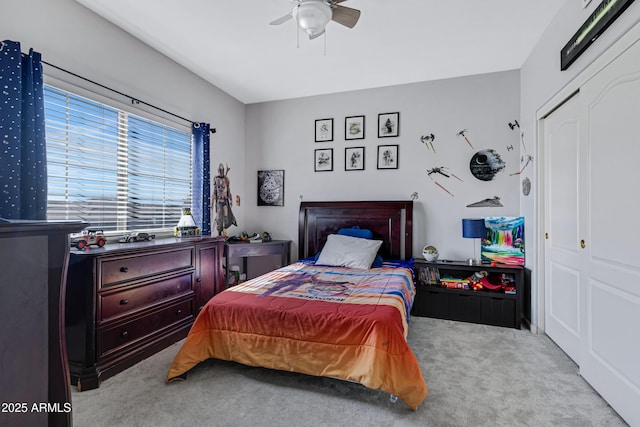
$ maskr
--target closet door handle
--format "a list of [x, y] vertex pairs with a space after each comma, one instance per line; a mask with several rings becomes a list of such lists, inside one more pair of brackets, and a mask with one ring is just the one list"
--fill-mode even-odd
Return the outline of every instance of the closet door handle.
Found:
[[580, 242], [580, 245], [583, 250], [586, 246], [585, 240], [583, 238]]

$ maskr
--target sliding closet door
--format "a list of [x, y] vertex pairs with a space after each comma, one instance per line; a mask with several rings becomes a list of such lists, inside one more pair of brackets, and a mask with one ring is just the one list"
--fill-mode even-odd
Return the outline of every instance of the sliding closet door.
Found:
[[585, 138], [581, 140], [588, 155], [588, 179], [582, 183], [587, 200], [587, 211], [580, 214], [588, 221], [587, 244], [584, 255], [587, 261], [585, 282], [586, 300], [583, 307], [586, 317], [581, 344], [580, 371], [584, 378], [632, 425], [640, 425], [640, 228], [638, 224], [640, 218], [640, 40], [636, 42], [582, 86], [580, 94], [584, 103], [587, 125]]
[[544, 120], [545, 212], [545, 332], [579, 365], [581, 325], [580, 312], [581, 284], [581, 251], [580, 242], [584, 227], [581, 222], [579, 205], [580, 159], [582, 152], [580, 148], [581, 124], [580, 94], [576, 93], [570, 99], [566, 100]]

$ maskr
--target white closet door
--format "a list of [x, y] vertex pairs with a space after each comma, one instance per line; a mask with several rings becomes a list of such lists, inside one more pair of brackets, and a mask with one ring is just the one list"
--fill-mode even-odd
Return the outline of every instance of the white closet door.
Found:
[[545, 331], [576, 363], [580, 364], [580, 338], [582, 327], [580, 316], [581, 250], [579, 244], [581, 232], [579, 198], [580, 151], [581, 121], [580, 94], [578, 93], [561, 105], [544, 120], [545, 210]]
[[582, 331], [580, 365], [581, 374], [625, 419], [630, 425], [640, 425], [640, 225], [640, 78], [640, 40], [636, 42], [582, 86], [580, 95], [585, 106], [586, 124], [586, 137], [581, 141], [588, 155], [588, 177], [581, 185], [580, 195], [588, 202], [586, 212], [580, 212], [588, 225], [584, 255], [587, 261], [584, 282], [586, 297], [584, 308], [586, 323]]

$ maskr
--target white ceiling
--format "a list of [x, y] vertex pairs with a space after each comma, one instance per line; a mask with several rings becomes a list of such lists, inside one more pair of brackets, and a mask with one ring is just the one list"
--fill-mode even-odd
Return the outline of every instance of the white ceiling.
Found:
[[327, 26], [326, 49], [324, 36], [311, 41], [301, 32], [298, 49], [296, 23], [291, 20], [279, 26], [270, 26], [269, 22], [289, 12], [294, 4], [287, 0], [75, 0], [246, 104], [307, 96], [516, 69], [520, 68], [543, 32], [565, 1], [557, 0], [348, 0], [341, 5], [362, 10], [360, 20], [352, 30], [331, 21]]

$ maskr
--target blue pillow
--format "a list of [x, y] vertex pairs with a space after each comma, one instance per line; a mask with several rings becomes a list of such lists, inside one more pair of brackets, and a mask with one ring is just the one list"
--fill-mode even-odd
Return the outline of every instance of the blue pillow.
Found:
[[373, 232], [368, 229], [361, 229], [357, 226], [350, 228], [343, 228], [338, 230], [337, 234], [342, 235], [353, 237], [368, 239], [373, 239]]

